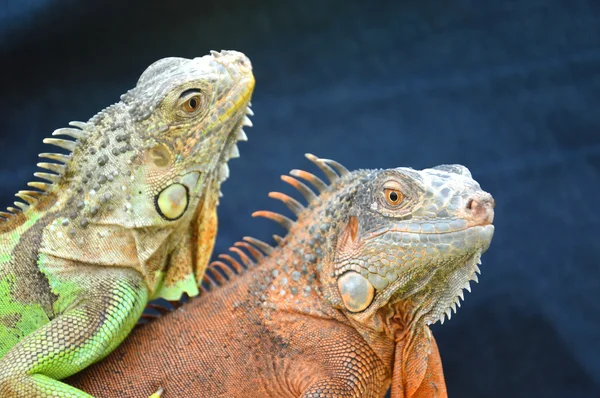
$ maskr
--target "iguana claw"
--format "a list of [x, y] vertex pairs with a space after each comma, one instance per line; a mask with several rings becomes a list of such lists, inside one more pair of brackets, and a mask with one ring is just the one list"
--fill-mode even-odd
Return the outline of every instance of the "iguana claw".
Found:
[[164, 390], [161, 386], [157, 391], [150, 396], [148, 397], [151, 398], [160, 398]]

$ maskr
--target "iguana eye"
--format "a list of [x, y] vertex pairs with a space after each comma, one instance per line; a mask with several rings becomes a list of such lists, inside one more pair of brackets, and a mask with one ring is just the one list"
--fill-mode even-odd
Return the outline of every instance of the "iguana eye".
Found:
[[399, 190], [394, 188], [384, 188], [384, 193], [386, 201], [390, 206], [395, 207], [399, 205], [403, 201], [404, 197], [403, 193]]
[[412, 170], [394, 170], [383, 174], [381, 178], [381, 182], [377, 181], [372, 194], [374, 202], [372, 206], [374, 210], [387, 217], [402, 218], [408, 217], [412, 213], [421, 205], [421, 201], [424, 191], [419, 182], [411, 177]]
[[181, 93], [179, 101], [179, 106], [184, 115], [193, 115], [197, 113], [202, 107], [203, 103], [203, 97], [199, 89], [190, 89]]
[[194, 96], [186, 100], [184, 104], [184, 110], [189, 113], [193, 113], [197, 111], [200, 107], [201, 101], [199, 94]]

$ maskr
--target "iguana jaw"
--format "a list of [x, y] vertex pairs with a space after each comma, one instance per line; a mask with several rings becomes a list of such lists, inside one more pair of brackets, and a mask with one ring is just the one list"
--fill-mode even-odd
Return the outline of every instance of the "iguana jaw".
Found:
[[[381, 272], [386, 270], [374, 255], [365, 265], [369, 270], [375, 265], [374, 274], [361, 272], [369, 282], [375, 286], [375, 297], [366, 310], [348, 314], [362, 323], [369, 323], [373, 316], [382, 309], [388, 313], [384, 318], [391, 317], [399, 307], [405, 315], [410, 311], [412, 318], [420, 318], [425, 324], [432, 324], [439, 320], [443, 323], [446, 317], [451, 318], [451, 311], [456, 312], [456, 307], [460, 305], [459, 298], [464, 300], [463, 289], [470, 291], [470, 281], [477, 280], [481, 256], [489, 247], [494, 231], [494, 225], [468, 227], [460, 231], [440, 234], [418, 234], [391, 232], [379, 234], [375, 238], [367, 239], [360, 251], [373, 253], [379, 251], [384, 254], [381, 258], [398, 258], [397, 263], [391, 262], [388, 270], [393, 276], [387, 275], [382, 277]], [[433, 242], [457, 242], [465, 239], [474, 243], [463, 249], [452, 249], [449, 243], [440, 243], [436, 246]], [[351, 261], [335, 272], [341, 275], [348, 271], [363, 270]], [[382, 249], [381, 241], [388, 249]]]
[[446, 317], [450, 320], [452, 312], [456, 312], [460, 304], [460, 299], [464, 300], [464, 290], [471, 291], [470, 282], [479, 280], [476, 274], [480, 274], [481, 256], [489, 248], [494, 232], [494, 225], [471, 227], [458, 233], [451, 233], [443, 234], [446, 241], [463, 239], [466, 233], [478, 242], [460, 254], [436, 257], [405, 270], [395, 283], [390, 285], [386, 293], [378, 297], [378, 302], [374, 302], [375, 307], [383, 307], [385, 302], [394, 313], [399, 304], [404, 312], [410, 309], [411, 315], [415, 318], [419, 318], [427, 325], [440, 321], [443, 325]]

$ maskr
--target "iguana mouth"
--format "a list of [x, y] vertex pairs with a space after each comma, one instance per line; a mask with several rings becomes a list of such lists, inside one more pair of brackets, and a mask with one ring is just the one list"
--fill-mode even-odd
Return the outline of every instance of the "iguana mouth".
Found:
[[[457, 307], [460, 307], [460, 299], [464, 300], [464, 290], [470, 291], [470, 281], [478, 281], [477, 274], [481, 273], [479, 268], [481, 256], [490, 246], [494, 231], [494, 226], [490, 224], [481, 226], [472, 226], [459, 230], [435, 234], [424, 234], [412, 232], [396, 231], [390, 228], [387, 232], [398, 236], [389, 239], [399, 243], [403, 242], [405, 237], [410, 236], [408, 240], [414, 242], [412, 238], [423, 239], [419, 245], [426, 246], [440, 244], [444, 246], [452, 245], [452, 242], [463, 242], [465, 247], [455, 248], [460, 251], [447, 257], [439, 254], [438, 259], [441, 263], [429, 262], [414, 264], [413, 259], [409, 259], [410, 266], [399, 272], [397, 279], [381, 290], [382, 294], [375, 297], [370, 307], [377, 309], [384, 303], [394, 308], [398, 303], [405, 302], [411, 297], [422, 297], [416, 301], [428, 302], [430, 306], [422, 314], [427, 324], [431, 324], [437, 321], [444, 322], [446, 316], [450, 319], [452, 311], [456, 312]], [[335, 271], [336, 275], [341, 275], [348, 271], [361, 272], [360, 264], [347, 264]], [[434, 288], [433, 291], [425, 287], [443, 285], [443, 289]], [[439, 279], [446, 281], [442, 283], [433, 282]], [[402, 262], [394, 265], [402, 268]], [[370, 313], [368, 308], [364, 314]]]
[[[451, 228], [448, 230], [439, 230], [435, 224], [432, 226], [438, 230], [432, 231], [426, 231], [422, 230], [418, 231], [411, 231], [408, 226], [404, 227], [393, 226], [372, 232], [366, 239], [372, 239], [388, 233], [398, 233], [416, 235], [432, 236], [433, 235], [447, 235], [447, 236], [476, 228], [487, 228], [491, 227], [492, 234], [494, 228], [492, 222], [483, 222], [475, 224], [470, 224], [467, 220], [457, 219], [445, 224], [450, 224]], [[462, 223], [459, 227], [452, 228], [452, 223]]]

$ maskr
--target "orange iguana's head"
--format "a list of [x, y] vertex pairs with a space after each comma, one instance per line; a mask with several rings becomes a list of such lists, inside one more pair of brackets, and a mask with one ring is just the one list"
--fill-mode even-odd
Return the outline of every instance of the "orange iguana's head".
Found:
[[[295, 169], [282, 178], [303, 194], [310, 204], [305, 208], [297, 201], [282, 193], [274, 192], [269, 195], [284, 202], [298, 217], [296, 223], [277, 213], [262, 211], [253, 214], [277, 221], [291, 232], [280, 243], [281, 250], [274, 255], [286, 257], [285, 261], [301, 268], [301, 272], [296, 273], [297, 291], [319, 291], [327, 302], [344, 313], [348, 318], [372, 329], [394, 333], [398, 321], [389, 322], [401, 313], [410, 322], [417, 320], [420, 325], [428, 325], [449, 315], [471, 280], [477, 280], [481, 255], [489, 248], [494, 232], [494, 200], [490, 194], [482, 190], [466, 167], [459, 165], [444, 165], [422, 170], [403, 168], [349, 171], [336, 162], [307, 154], [308, 158], [320, 168], [332, 184], [327, 184], [313, 174]], [[318, 196], [306, 185], [294, 177], [307, 181], [319, 191]]]
[[[455, 306], [464, 288], [468, 288], [470, 280], [475, 280], [481, 255], [489, 248], [493, 234], [494, 202], [491, 195], [481, 189], [466, 167], [458, 165], [444, 165], [419, 171], [408, 168], [369, 171], [361, 178], [361, 182], [345, 195], [347, 207], [343, 210], [329, 248], [331, 260], [321, 273], [321, 281], [329, 281], [328, 298], [351, 318], [363, 322], [368, 322], [379, 309], [401, 305], [406, 309], [408, 317], [418, 317], [427, 325], [443, 319]], [[392, 316], [393, 309], [386, 316]]]

